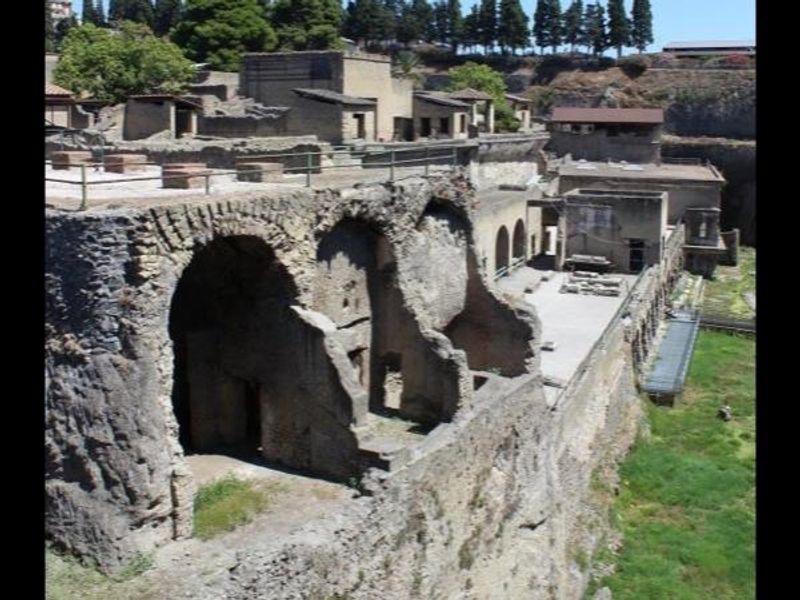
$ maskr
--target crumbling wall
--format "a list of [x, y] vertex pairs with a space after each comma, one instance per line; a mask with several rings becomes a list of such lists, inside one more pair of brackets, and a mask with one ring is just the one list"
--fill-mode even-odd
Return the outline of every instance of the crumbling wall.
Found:
[[[105, 566], [114, 565], [140, 551], [190, 534], [193, 484], [183, 459], [173, 401], [175, 361], [169, 330], [173, 296], [188, 265], [210, 243], [229, 243], [231, 238], [252, 237], [267, 245], [297, 291], [292, 294], [300, 318], [276, 333], [276, 343], [286, 346], [281, 352], [255, 348], [246, 332], [260, 312], [270, 313], [269, 302], [260, 308], [256, 289], [245, 281], [222, 288], [249, 300], [254, 315], [238, 307], [242, 320], [227, 321], [232, 336], [220, 361], [231, 376], [253, 384], [255, 370], [286, 369], [287, 363], [329, 365], [296, 369], [300, 387], [312, 389], [339, 421], [323, 427], [357, 425], [367, 403], [357, 381], [357, 372], [346, 360], [340, 333], [328, 318], [303, 308], [313, 306], [317, 241], [344, 219], [361, 218], [381, 233], [396, 254], [432, 197], [444, 190], [444, 202], [466, 203], [466, 182], [457, 177], [454, 185], [414, 181], [391, 189], [382, 186], [339, 192], [300, 189], [248, 195], [140, 210], [109, 210], [83, 214], [48, 212], [47, 320], [48, 426], [48, 536], [70, 551], [95, 557]], [[393, 315], [400, 315], [400, 340], [391, 341], [408, 355], [408, 411], [421, 419], [437, 421], [452, 418], [460, 407], [469, 404], [471, 385], [465, 358], [444, 335], [421, 327], [403, 298], [401, 264], [393, 284]], [[341, 460], [342, 469], [314, 462], [313, 443], [309, 455], [278, 448], [272, 455], [282, 461], [342, 476], [352, 471], [346, 459], [332, 451], [328, 460]], [[265, 391], [283, 385], [278, 381], [261, 380]], [[347, 456], [348, 434], [341, 434], [339, 443]], [[285, 421], [294, 430], [302, 429], [293, 415]], [[280, 389], [279, 393], [292, 397], [292, 389]], [[336, 395], [349, 399], [345, 408]], [[241, 387], [228, 393], [243, 395]], [[307, 418], [320, 417], [312, 409]], [[405, 201], [394, 203], [395, 194]]]

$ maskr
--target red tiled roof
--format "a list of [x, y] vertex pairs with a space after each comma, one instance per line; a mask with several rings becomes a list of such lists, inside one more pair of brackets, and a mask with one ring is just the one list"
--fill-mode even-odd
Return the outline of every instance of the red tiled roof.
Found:
[[70, 91], [52, 83], [45, 82], [45, 96], [73, 96], [73, 92]]
[[619, 108], [579, 108], [557, 107], [553, 109], [551, 122], [586, 123], [629, 124], [661, 124], [665, 121], [663, 109]]

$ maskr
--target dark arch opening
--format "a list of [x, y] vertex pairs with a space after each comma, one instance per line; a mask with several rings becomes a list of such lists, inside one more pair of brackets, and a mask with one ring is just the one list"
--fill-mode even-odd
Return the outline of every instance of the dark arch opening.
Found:
[[234, 236], [216, 239], [197, 252], [182, 274], [172, 300], [168, 330], [174, 346], [173, 406], [179, 426], [180, 441], [186, 453], [210, 453], [223, 454], [246, 460], [276, 464], [341, 479], [354, 474], [354, 438], [349, 428], [352, 418], [352, 407], [335, 383], [319, 331], [302, 319], [294, 306], [297, 292], [290, 276], [266, 242], [253, 236]]
[[509, 235], [505, 226], [501, 226], [496, 236], [495, 255], [495, 271], [498, 271], [509, 266]]
[[520, 219], [516, 223], [514, 228], [512, 250], [512, 256], [516, 259], [525, 257], [525, 246], [526, 236], [524, 222]]
[[234, 236], [215, 240], [197, 252], [182, 274], [172, 299], [169, 322], [169, 333], [174, 346], [173, 405], [179, 426], [180, 442], [186, 452], [216, 452], [234, 455], [248, 455], [262, 451], [262, 406], [269, 387], [275, 385], [273, 369], [263, 368], [271, 362], [276, 366], [282, 360], [273, 342], [280, 338], [282, 326], [289, 318], [288, 310], [296, 291], [283, 267], [278, 263], [272, 250], [258, 237]]

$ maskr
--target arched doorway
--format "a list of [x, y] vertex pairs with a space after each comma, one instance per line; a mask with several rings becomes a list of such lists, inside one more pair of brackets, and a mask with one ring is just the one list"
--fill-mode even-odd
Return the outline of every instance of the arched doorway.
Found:
[[180, 441], [186, 454], [221, 454], [255, 462], [262, 459], [297, 469], [344, 478], [354, 473], [355, 438], [350, 431], [352, 408], [333, 375], [319, 331], [301, 317], [296, 304], [297, 291], [289, 274], [263, 239], [253, 236], [219, 237], [198, 251], [182, 274], [172, 300], [168, 329], [174, 347], [173, 406], [179, 426]]
[[512, 250], [512, 255], [514, 259], [525, 258], [525, 244], [526, 238], [525, 227], [523, 222], [520, 218], [516, 223], [514, 228]]
[[501, 226], [497, 233], [495, 251], [495, 272], [508, 268], [509, 264], [509, 235], [505, 226]]

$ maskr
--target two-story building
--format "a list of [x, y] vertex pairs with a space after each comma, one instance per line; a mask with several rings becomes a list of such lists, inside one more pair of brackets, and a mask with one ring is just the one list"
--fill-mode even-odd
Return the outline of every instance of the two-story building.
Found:
[[660, 158], [660, 141], [664, 120], [664, 111], [659, 108], [636, 109], [614, 108], [579, 108], [555, 107], [548, 126], [551, 136], [547, 149], [561, 156], [569, 154], [575, 159], [596, 160], [622, 160], [634, 163], [648, 163], [657, 162]]

